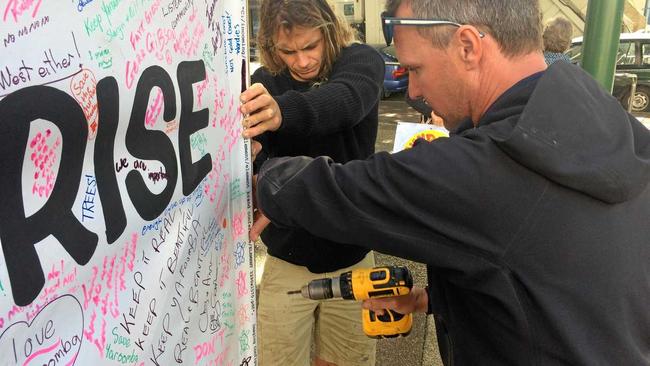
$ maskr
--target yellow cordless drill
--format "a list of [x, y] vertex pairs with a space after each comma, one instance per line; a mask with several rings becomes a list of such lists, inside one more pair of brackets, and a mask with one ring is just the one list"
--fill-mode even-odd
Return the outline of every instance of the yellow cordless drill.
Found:
[[[357, 269], [343, 273], [337, 277], [317, 279], [311, 281], [300, 290], [288, 292], [294, 294], [300, 293], [303, 297], [315, 300], [338, 298], [357, 300], [405, 295], [411, 291], [413, 283], [412, 277], [408, 268], [401, 266], [386, 266], [367, 269]], [[409, 335], [412, 324], [412, 314], [401, 314], [391, 310], [385, 310], [383, 315], [379, 316], [372, 311], [363, 308], [362, 313], [364, 334], [373, 338], [390, 338]]]

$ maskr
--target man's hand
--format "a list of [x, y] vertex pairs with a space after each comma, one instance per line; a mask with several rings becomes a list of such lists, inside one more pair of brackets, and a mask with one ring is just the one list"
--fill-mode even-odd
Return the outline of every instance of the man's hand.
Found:
[[281, 126], [282, 120], [282, 115], [278, 104], [263, 85], [259, 83], [255, 83], [240, 95], [240, 100], [242, 104], [240, 110], [243, 115], [248, 115], [243, 121], [244, 132], [243, 137], [248, 138], [252, 138], [267, 131], [275, 131]]
[[261, 211], [257, 210], [254, 215], [254, 222], [249, 232], [249, 241], [256, 241], [259, 237], [261, 233], [271, 222]]
[[252, 140], [251, 143], [251, 161], [255, 161], [258, 154], [262, 151], [263, 147], [262, 147], [261, 143], [255, 140]]
[[444, 120], [433, 111], [431, 113], [431, 123], [437, 126], [444, 127]]
[[401, 314], [407, 314], [415, 312], [422, 312], [426, 313], [428, 308], [428, 296], [426, 290], [421, 288], [413, 288], [409, 294], [401, 296], [381, 298], [373, 298], [363, 301], [362, 306], [365, 309], [373, 310], [379, 315], [383, 315], [385, 309], [393, 310]]
[[[257, 175], [253, 175], [252, 186], [253, 204], [254, 210], [254, 221], [252, 226], [249, 232], [249, 241], [256, 241], [259, 237], [261, 233], [271, 222], [261, 211], [257, 206], [256, 190], [257, 188]], [[260, 147], [261, 149], [261, 144], [258, 143]]]

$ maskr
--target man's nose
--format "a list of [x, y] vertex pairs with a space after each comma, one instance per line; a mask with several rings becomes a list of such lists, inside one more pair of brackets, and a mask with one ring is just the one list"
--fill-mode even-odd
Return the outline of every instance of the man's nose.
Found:
[[305, 53], [303, 52], [297, 52], [296, 55], [296, 65], [301, 68], [303, 68], [308, 67], [309, 63], [309, 59]]
[[409, 80], [408, 89], [408, 94], [410, 99], [416, 99], [421, 96], [421, 91], [417, 82], [417, 81], [413, 80], [416, 78], [412, 78]]

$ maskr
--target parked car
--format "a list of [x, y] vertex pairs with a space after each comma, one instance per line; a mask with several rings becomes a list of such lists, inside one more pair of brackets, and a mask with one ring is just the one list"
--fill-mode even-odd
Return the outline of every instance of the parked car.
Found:
[[[629, 77], [625, 77], [622, 73], [635, 74], [637, 77], [637, 83], [635, 95], [631, 100], [631, 110], [634, 112], [650, 112], [650, 33], [636, 32], [638, 33], [621, 33], [618, 51], [616, 58], [616, 76], [614, 82], [613, 94], [627, 109], [630, 99], [631, 81]], [[580, 63], [582, 56], [582, 47], [583, 37], [573, 38], [572, 45], [566, 53], [573, 63]]]
[[408, 70], [400, 65], [397, 59], [394, 45], [387, 46], [383, 45], [374, 45], [374, 47], [381, 55], [385, 63], [385, 70], [382, 95], [383, 98], [388, 98], [393, 93], [406, 91], [408, 87], [408, 78], [409, 80]]

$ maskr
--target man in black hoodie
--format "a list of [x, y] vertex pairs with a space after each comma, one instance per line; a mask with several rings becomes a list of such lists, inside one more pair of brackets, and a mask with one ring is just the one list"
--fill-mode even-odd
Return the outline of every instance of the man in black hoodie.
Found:
[[[389, 301], [371, 301], [365, 305], [373, 309], [388, 306], [399, 311], [426, 311], [435, 315], [441, 353], [446, 365], [650, 365], [650, 132], [628, 113], [586, 73], [569, 63], [555, 63], [547, 69], [541, 52], [541, 23], [537, 0], [388, 0], [387, 10], [396, 17], [384, 22], [395, 25], [394, 33], [399, 60], [410, 69], [410, 97], [422, 96], [443, 119], [453, 135], [393, 155], [379, 153], [366, 160], [339, 165], [324, 157], [314, 159], [302, 157], [269, 160], [262, 166], [257, 183], [258, 208], [277, 226], [303, 228], [314, 234], [331, 240], [362, 246], [428, 264], [428, 289], [417, 289], [410, 295]], [[255, 237], [266, 221], [263, 217], [254, 224], [250, 236]], [[427, 25], [417, 27], [403, 17], [423, 19]]]

